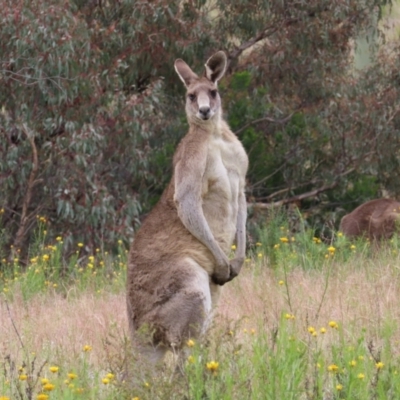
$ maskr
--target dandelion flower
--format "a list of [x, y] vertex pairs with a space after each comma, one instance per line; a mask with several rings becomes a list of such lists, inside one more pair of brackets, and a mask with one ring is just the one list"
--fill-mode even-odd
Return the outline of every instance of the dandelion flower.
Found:
[[258, 253], [257, 257], [258, 255], [258, 258], [262, 258], [263, 256], [263, 254], [262, 253]]
[[49, 399], [49, 395], [48, 395], [44, 393], [39, 393], [36, 398], [38, 400], [45, 400]]
[[132, 400], [140, 400], [140, 398], [138, 397], [133, 397]]
[[277, 283], [281, 286], [284, 285], [284, 281], [282, 280], [281, 280]]
[[47, 391], [51, 391], [55, 389], [55, 385], [50, 383], [45, 383], [47, 384], [43, 385], [43, 390]]
[[377, 364], [376, 362], [376, 367], [378, 370], [383, 368], [384, 367], [384, 363], [382, 362], [378, 362]]
[[315, 328], [311, 326], [309, 326], [308, 329], [307, 329], [310, 334], [314, 334], [315, 332]]
[[358, 379], [363, 380], [365, 377], [366, 376], [362, 373], [359, 373], [357, 376]]
[[332, 364], [327, 367], [329, 368], [327, 368], [329, 372], [338, 372], [339, 368], [336, 364]]
[[6, 396], [0, 396], [0, 400], [10, 400], [10, 398]]
[[219, 365], [219, 363], [215, 361], [211, 361], [206, 364], [207, 369], [210, 370], [210, 371], [215, 373], [218, 369]]
[[281, 237], [280, 240], [282, 243], [288, 243], [289, 241], [290, 240], [286, 237]]
[[42, 257], [43, 262], [44, 261], [48, 261], [50, 257], [48, 254], [44, 254]]
[[355, 250], [356, 248], [356, 247], [353, 243], [350, 247], [351, 250]]
[[189, 356], [188, 358], [188, 362], [190, 363], [194, 363], [195, 362], [195, 358], [193, 356]]
[[188, 347], [193, 347], [195, 344], [194, 340], [190, 339], [186, 342], [186, 343]]
[[322, 327], [321, 329], [320, 327], [320, 332], [321, 334], [325, 334], [326, 332], [326, 328]]
[[57, 236], [56, 239], [57, 242], [61, 242], [62, 241], [62, 237], [61, 236]]
[[351, 367], [355, 367], [357, 364], [358, 363], [354, 360], [353, 360], [349, 362], [349, 364]]
[[330, 321], [329, 324], [330, 327], [334, 329], [337, 329], [338, 328], [338, 324], [334, 321]]
[[68, 378], [71, 380], [78, 378], [76, 377], [78, 376], [74, 373], [71, 372], [67, 374]]
[[80, 242], [76, 244], [78, 245], [77, 246], [81, 248], [85, 245], [84, 244]]
[[102, 381], [102, 383], [106, 385], [110, 383], [110, 380], [107, 378], [103, 378]]
[[343, 233], [342, 232], [338, 232], [337, 235], [338, 237], [342, 237], [343, 235]]
[[332, 254], [336, 251], [336, 248], [332, 246], [329, 246], [327, 250]]
[[86, 352], [90, 352], [92, 350], [92, 346], [91, 346], [87, 344], [83, 346], [83, 351]]
[[116, 376], [112, 373], [107, 373], [106, 378], [108, 378], [110, 381], [114, 379], [115, 377]]
[[144, 385], [146, 388], [150, 388], [150, 384], [148, 382], [144, 382]]
[[256, 246], [260, 247], [261, 245], [262, 247], [262, 243], [258, 242], [257, 241]]
[[26, 374], [20, 374], [18, 378], [20, 381], [26, 381], [28, 377], [27, 376]]
[[232, 250], [236, 250], [236, 245], [233, 244], [231, 247]]
[[49, 379], [45, 378], [42, 378], [41, 380], [41, 384], [44, 385], [48, 383], [49, 383]]
[[340, 391], [344, 388], [343, 387], [341, 384], [337, 384], [336, 386], [336, 390], [339, 391]]

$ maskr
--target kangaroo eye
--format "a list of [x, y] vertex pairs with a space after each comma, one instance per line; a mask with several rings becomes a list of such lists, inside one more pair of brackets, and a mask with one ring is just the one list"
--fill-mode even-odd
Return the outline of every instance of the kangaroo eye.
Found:
[[211, 89], [210, 94], [212, 98], [216, 98], [217, 94], [217, 90], [212, 90]]
[[194, 94], [188, 94], [188, 98], [189, 98], [191, 102], [192, 100], [192, 102], [196, 100], [196, 95]]

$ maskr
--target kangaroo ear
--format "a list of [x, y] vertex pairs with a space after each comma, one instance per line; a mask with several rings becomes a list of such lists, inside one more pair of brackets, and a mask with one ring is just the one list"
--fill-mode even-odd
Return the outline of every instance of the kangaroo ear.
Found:
[[211, 81], [216, 84], [223, 76], [226, 70], [227, 64], [227, 59], [226, 55], [223, 51], [219, 51], [208, 59], [205, 65], [205, 74], [207, 78]]
[[180, 79], [182, 80], [186, 87], [188, 87], [194, 80], [198, 79], [198, 77], [191, 69], [186, 63], [186, 62], [181, 59], [177, 59], [174, 64], [175, 69]]

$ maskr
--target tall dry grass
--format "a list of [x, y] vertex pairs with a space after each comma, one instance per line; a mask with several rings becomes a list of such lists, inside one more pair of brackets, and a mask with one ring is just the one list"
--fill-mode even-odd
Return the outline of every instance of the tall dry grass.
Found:
[[[240, 335], [243, 339], [254, 330], [273, 330], [278, 326], [283, 314], [293, 314], [296, 336], [300, 339], [309, 340], [308, 326], [329, 328], [327, 323], [333, 319], [341, 325], [344, 337], [354, 338], [362, 334], [368, 340], [373, 340], [378, 346], [385, 332], [390, 331], [394, 349], [399, 353], [400, 335], [399, 327], [400, 315], [400, 263], [398, 258], [389, 254], [371, 258], [357, 257], [345, 263], [329, 260], [317, 270], [307, 271], [301, 268], [293, 268], [284, 275], [282, 269], [274, 270], [261, 261], [249, 263], [238, 278], [225, 286], [221, 300], [216, 310], [214, 326], [218, 329], [228, 329], [236, 321], [241, 321]], [[0, 297], [0, 351], [2, 355], [11, 354], [17, 360], [22, 360], [26, 351], [56, 362], [61, 356], [65, 362], [76, 360], [85, 345], [91, 345], [90, 361], [101, 365], [110, 353], [109, 345], [115, 346], [129, 335], [125, 306], [125, 292], [114, 294], [104, 291], [101, 295], [94, 291], [78, 292], [73, 288], [64, 295], [53, 291], [35, 295], [26, 302], [17, 289], [7, 309], [5, 298]]]

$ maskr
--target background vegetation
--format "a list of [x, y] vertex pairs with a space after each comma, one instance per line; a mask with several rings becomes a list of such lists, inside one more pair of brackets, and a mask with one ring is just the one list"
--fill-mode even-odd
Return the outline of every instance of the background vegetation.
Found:
[[[0, 204], [3, 232], [0, 259], [10, 259], [15, 251], [22, 249], [21, 258], [25, 258], [40, 217], [46, 218], [48, 239], [63, 235], [65, 252], [72, 255], [77, 242], [84, 242], [86, 254], [99, 247], [116, 252], [117, 238], [129, 242], [142, 217], [157, 201], [170, 176], [171, 157], [178, 142], [187, 129], [183, 106], [183, 88], [173, 69], [174, 58], [181, 57], [200, 72], [206, 58], [219, 49], [227, 51], [230, 69], [220, 86], [227, 119], [245, 146], [250, 158], [247, 195], [251, 220], [259, 221], [264, 218], [261, 210], [275, 204], [294, 204], [300, 207], [308, 223], [323, 231], [325, 222], [336, 227], [341, 214], [365, 200], [384, 195], [398, 196], [400, 189], [397, 173], [399, 166], [399, 46], [383, 42], [382, 28], [390, 9], [385, 0], [291, 1], [185, 1], [173, 3], [163, 0], [149, 2], [58, 0], [0, 0]], [[369, 61], [363, 71], [354, 68], [354, 53], [357, 41], [367, 43]]]

